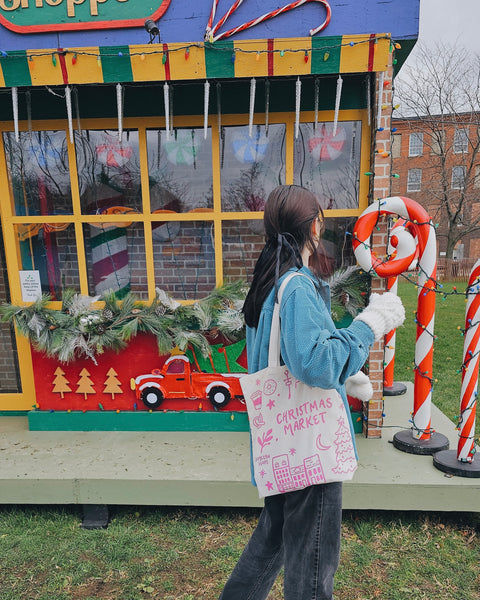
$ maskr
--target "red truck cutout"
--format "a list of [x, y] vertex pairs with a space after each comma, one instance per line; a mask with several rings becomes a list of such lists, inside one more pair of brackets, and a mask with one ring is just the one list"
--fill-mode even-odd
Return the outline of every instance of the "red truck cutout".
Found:
[[159, 407], [165, 399], [209, 400], [214, 409], [224, 409], [232, 398], [244, 399], [239, 380], [241, 373], [230, 373], [226, 374], [214, 373], [205, 373], [195, 369], [186, 355], [175, 355], [167, 359], [162, 369], [155, 369], [149, 374], [140, 375], [132, 380], [132, 387], [135, 391], [137, 400], [141, 400], [148, 409], [154, 409]]

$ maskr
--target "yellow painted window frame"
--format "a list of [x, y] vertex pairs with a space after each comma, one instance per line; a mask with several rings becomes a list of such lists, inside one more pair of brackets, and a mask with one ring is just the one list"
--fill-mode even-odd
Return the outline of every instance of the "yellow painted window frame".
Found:
[[[32, 130], [65, 131], [66, 135], [71, 179], [72, 215], [49, 215], [47, 222], [45, 216], [15, 216], [13, 211], [14, 201], [8, 178], [7, 166], [2, 133], [13, 131], [12, 122], [0, 122], [0, 189], [7, 191], [0, 195], [0, 210], [5, 248], [5, 257], [12, 304], [23, 305], [19, 275], [20, 253], [18, 239], [15, 233], [15, 225], [26, 223], [69, 223], [74, 224], [81, 294], [88, 295], [88, 283], [83, 228], [84, 223], [125, 222], [125, 215], [92, 215], [82, 214], [81, 209], [75, 146], [69, 140], [67, 120], [47, 120], [31, 122]], [[222, 222], [228, 220], [263, 219], [263, 211], [245, 212], [221, 212], [221, 191], [218, 118], [211, 114], [207, 124], [211, 128], [212, 148], [213, 207], [212, 213], [177, 213], [173, 215], [164, 214], [157, 216], [151, 213], [150, 206], [146, 133], [148, 129], [164, 129], [165, 118], [123, 118], [123, 129], [138, 130], [143, 214], [128, 214], [128, 221], [144, 223], [145, 231], [151, 231], [151, 223], [157, 220], [167, 221], [208, 220], [214, 223], [215, 272], [217, 285], [221, 285], [223, 280]], [[366, 108], [339, 111], [339, 121], [361, 121], [362, 127], [360, 159], [359, 206], [355, 209], [332, 209], [324, 211], [326, 218], [359, 216], [368, 205], [369, 178], [361, 175], [369, 171], [371, 128], [368, 122]], [[0, 394], [0, 410], [29, 410], [35, 403], [35, 395], [30, 345], [23, 336], [16, 334], [22, 392]], [[286, 155], [285, 184], [292, 184], [294, 172], [294, 135], [295, 113], [269, 113], [269, 124], [286, 124]], [[155, 297], [155, 280], [152, 235], [145, 235], [145, 246], [148, 294], [149, 302]], [[82, 129], [87, 130], [101, 129], [116, 130], [118, 126], [117, 118], [103, 119], [82, 119]], [[203, 116], [174, 116], [174, 127], [203, 127]], [[221, 125], [247, 125], [248, 115], [221, 115]], [[318, 115], [319, 122], [333, 122], [334, 111], [321, 111]], [[305, 111], [300, 114], [300, 122], [314, 122], [314, 111]], [[254, 124], [265, 124], [265, 115], [257, 114], [254, 118]], [[28, 131], [28, 122], [19, 122], [19, 131]], [[52, 302], [50, 306], [57, 309], [61, 308], [61, 302]]]

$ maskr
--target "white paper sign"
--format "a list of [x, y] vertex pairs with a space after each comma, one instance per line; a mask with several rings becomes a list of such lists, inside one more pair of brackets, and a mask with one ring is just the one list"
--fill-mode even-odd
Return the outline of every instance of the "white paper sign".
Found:
[[29, 270], [27, 271], [19, 271], [21, 288], [22, 292], [22, 300], [25, 302], [33, 302], [41, 298], [42, 294], [40, 276], [39, 270]]

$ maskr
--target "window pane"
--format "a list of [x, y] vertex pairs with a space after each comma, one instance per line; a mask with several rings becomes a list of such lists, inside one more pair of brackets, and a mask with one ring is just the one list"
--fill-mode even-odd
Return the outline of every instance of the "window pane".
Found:
[[454, 135], [454, 152], [457, 153], [467, 152], [468, 148], [468, 133], [466, 129], [456, 129]]
[[264, 245], [264, 233], [263, 220], [251, 220], [239, 221], [224, 221], [222, 227], [223, 259], [223, 273], [225, 281], [234, 281], [243, 280], [251, 283], [255, 264]]
[[171, 228], [162, 230], [161, 235], [156, 235], [154, 230], [152, 235], [153, 239], [154, 264], [155, 272], [155, 285], [179, 300], [193, 300], [204, 297], [209, 294], [216, 285], [215, 272], [214, 233], [214, 224], [210, 221], [184, 221], [173, 224]]
[[37, 215], [72, 214], [72, 205], [68, 157], [67, 150], [66, 135], [64, 131], [33, 131], [33, 132], [19, 132], [19, 143], [15, 139], [15, 135], [10, 132], [3, 133], [9, 180], [14, 202], [13, 208], [14, 214], [19, 216], [30, 215]]
[[140, 183], [140, 163], [137, 131], [124, 131], [122, 141], [118, 140], [118, 132], [114, 131], [89, 131], [75, 132], [75, 142], [82, 214], [98, 214], [113, 208], [122, 207], [141, 212], [142, 206]]
[[[2, 366], [2, 376], [0, 379], [0, 394], [5, 393], [16, 393], [21, 392], [21, 383], [18, 362], [18, 356], [14, 329], [13, 324], [2, 322], [0, 325], [0, 359]], [[9, 288], [7, 277], [3, 244], [0, 243], [0, 302], [6, 302], [10, 301]]]
[[299, 135], [294, 144], [294, 183], [306, 187], [316, 194], [324, 209], [335, 209], [358, 208], [361, 131], [361, 122], [339, 122], [335, 135], [333, 135], [333, 123], [318, 123], [316, 133], [313, 123], [301, 123]]
[[15, 225], [19, 246], [20, 270], [34, 270], [39, 272], [42, 292], [51, 296], [53, 300], [60, 300], [62, 296], [62, 288], [70, 288], [80, 292], [77, 253], [74, 228], [73, 224], [48, 224], [26, 223]]
[[166, 130], [147, 130], [147, 144], [149, 179], [151, 186], [151, 210], [171, 210], [177, 212], [185, 213], [197, 208], [213, 208], [213, 186], [212, 165], [211, 130], [207, 129], [207, 136], [205, 140], [203, 128], [186, 128], [184, 129], [175, 129], [167, 140]]
[[416, 192], [421, 190], [421, 186], [422, 170], [420, 169], [411, 169], [408, 171], [407, 188], [407, 192]]
[[141, 299], [148, 299], [148, 294], [143, 223], [122, 223], [108, 224], [92, 223], [84, 225], [84, 233], [89, 293], [91, 295], [99, 295], [108, 290], [114, 290], [119, 300], [129, 292], [133, 292]]
[[269, 193], [278, 185], [285, 183], [285, 124], [273, 124], [268, 126], [268, 135], [264, 125], [253, 125], [251, 138], [248, 126], [242, 126], [222, 127], [220, 143], [222, 211], [262, 211]]
[[451, 184], [452, 189], [460, 189], [464, 187], [465, 179], [465, 170], [463, 166], [457, 166], [452, 168], [452, 186]]
[[417, 133], [411, 133], [409, 139], [409, 156], [419, 156], [423, 154], [423, 133]]

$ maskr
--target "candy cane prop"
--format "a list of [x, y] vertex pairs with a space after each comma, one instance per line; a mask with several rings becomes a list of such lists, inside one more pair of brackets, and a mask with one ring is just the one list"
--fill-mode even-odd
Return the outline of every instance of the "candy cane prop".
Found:
[[461, 395], [460, 420], [458, 425], [459, 433], [459, 440], [457, 450], [457, 459], [462, 462], [473, 462], [475, 448], [474, 436], [475, 426], [476, 401], [478, 385], [480, 350], [480, 296], [478, 291], [480, 279], [480, 259], [475, 264], [470, 274], [467, 291], [467, 302], [465, 322], [465, 333]]
[[[365, 210], [359, 218], [355, 226], [353, 238], [353, 246], [357, 262], [366, 270], [386, 278], [398, 275], [407, 270], [415, 256], [415, 250], [410, 241], [407, 248], [402, 248], [397, 245], [397, 253], [383, 261], [373, 254], [370, 247], [367, 243], [380, 215], [397, 215], [412, 222], [418, 240], [419, 268], [418, 282], [419, 288], [417, 311], [417, 331], [415, 351], [415, 369], [413, 424], [413, 442], [408, 449], [403, 446], [403, 435], [401, 442], [397, 447], [412, 453], [430, 454], [435, 451], [448, 447], [448, 439], [437, 433], [431, 444], [417, 444], [416, 441], [429, 442], [432, 438], [431, 419], [431, 408], [435, 299], [436, 253], [436, 240], [435, 229], [428, 214], [420, 204], [408, 198], [396, 196], [376, 201]], [[405, 234], [404, 243], [408, 240]], [[438, 439], [439, 447], [435, 447]]]
[[310, 37], [321, 31], [329, 24], [331, 17], [331, 8], [327, 0], [298, 0], [243, 24], [237, 27], [220, 34], [215, 35], [218, 30], [226, 21], [244, 0], [237, 0], [227, 12], [213, 28], [211, 26], [216, 7], [214, 3], [204, 39], [214, 42], [229, 37], [279, 15], [294, 9], [308, 2], [319, 2], [326, 8], [326, 15], [325, 19], [321, 25], [309, 31]]

